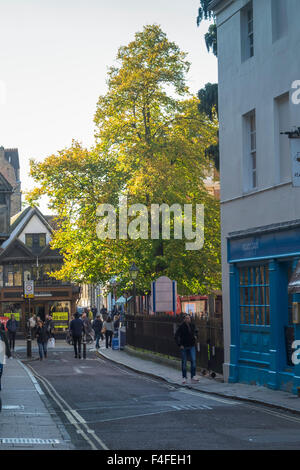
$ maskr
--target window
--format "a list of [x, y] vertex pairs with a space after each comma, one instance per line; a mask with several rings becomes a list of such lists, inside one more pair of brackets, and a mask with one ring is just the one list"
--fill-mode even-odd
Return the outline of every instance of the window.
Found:
[[6, 265], [4, 269], [4, 278], [5, 286], [10, 287], [22, 286], [22, 269], [20, 265]]
[[46, 236], [45, 232], [40, 234], [26, 234], [25, 237], [25, 242], [26, 246], [32, 250], [34, 252], [38, 252], [42, 250], [46, 245]]
[[257, 163], [256, 140], [256, 114], [254, 110], [248, 114], [244, 116], [244, 190], [247, 191], [253, 190], [257, 188]]
[[272, 9], [272, 33], [273, 43], [279, 39], [287, 34], [288, 30], [287, 0], [273, 0], [271, 5]]
[[268, 265], [263, 266], [249, 267], [244, 267], [239, 269], [240, 293], [240, 303], [239, 307], [240, 311], [240, 323], [250, 325], [260, 325], [265, 326], [270, 325], [270, 306], [269, 283], [269, 274]]
[[246, 5], [241, 11], [241, 40], [242, 58], [242, 62], [254, 56], [254, 25], [253, 6], [252, 1]]

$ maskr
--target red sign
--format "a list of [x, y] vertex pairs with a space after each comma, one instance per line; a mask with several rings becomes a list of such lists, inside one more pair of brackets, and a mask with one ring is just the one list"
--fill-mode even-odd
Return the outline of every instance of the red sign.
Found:
[[7, 330], [6, 325], [9, 319], [8, 317], [0, 316], [0, 321], [3, 325], [4, 324], [6, 330]]

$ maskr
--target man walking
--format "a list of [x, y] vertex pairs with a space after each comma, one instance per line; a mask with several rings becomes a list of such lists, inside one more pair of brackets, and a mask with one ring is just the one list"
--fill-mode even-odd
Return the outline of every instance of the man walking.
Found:
[[183, 379], [181, 383], [186, 384], [187, 380], [187, 356], [190, 355], [191, 369], [191, 383], [196, 383], [199, 381], [195, 379], [196, 371], [196, 352], [195, 345], [197, 337], [197, 331], [195, 325], [192, 323], [190, 314], [185, 314], [183, 323], [177, 328], [175, 335], [175, 340], [181, 351], [182, 367], [182, 375]]
[[95, 332], [96, 346], [95, 344], [96, 349], [99, 349], [99, 342], [100, 338], [103, 339], [103, 336], [101, 332], [102, 331], [103, 323], [101, 319], [100, 314], [97, 314], [96, 318], [93, 323], [93, 325], [92, 325]]
[[[80, 318], [80, 316], [78, 312], [76, 312], [74, 317], [76, 317], [71, 321], [70, 326], [70, 331], [73, 339], [73, 343], [75, 355], [75, 358], [79, 357], [80, 360], [81, 358], [81, 345], [82, 337], [84, 330], [84, 326], [83, 322]], [[77, 347], [78, 345], [78, 349], [77, 351]]]
[[8, 329], [9, 342], [9, 346], [10, 350], [14, 351], [15, 349], [15, 344], [16, 332], [18, 327], [18, 323], [15, 318], [14, 314], [11, 314], [11, 318], [8, 321], [6, 325], [7, 331]]

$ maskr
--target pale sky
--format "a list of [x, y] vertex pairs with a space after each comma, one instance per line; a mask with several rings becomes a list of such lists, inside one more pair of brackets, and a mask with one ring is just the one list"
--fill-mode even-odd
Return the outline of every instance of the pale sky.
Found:
[[[33, 188], [33, 182], [28, 175], [30, 158], [40, 160], [70, 145], [73, 138], [88, 146], [93, 144], [94, 123], [93, 119], [99, 95], [106, 92], [107, 68], [113, 64], [119, 47], [133, 40], [135, 32], [141, 31], [146, 24], [159, 24], [170, 40], [176, 42], [179, 47], [188, 54], [188, 60], [192, 63], [188, 78], [191, 93], [195, 93], [208, 82], [217, 82], [217, 59], [207, 52], [203, 36], [209, 27], [206, 21], [198, 28], [195, 22], [200, 0], [14, 0], [0, 0], [0, 146], [19, 149], [21, 171], [22, 191]], [[49, 212], [44, 203], [40, 209], [45, 213]]]

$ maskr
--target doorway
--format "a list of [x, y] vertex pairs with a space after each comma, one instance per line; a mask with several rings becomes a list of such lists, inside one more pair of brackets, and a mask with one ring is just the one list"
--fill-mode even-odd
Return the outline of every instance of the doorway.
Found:
[[40, 318], [44, 323], [45, 319], [45, 304], [40, 303], [42, 304], [35, 304], [34, 307], [34, 312], [36, 316], [40, 317]]

